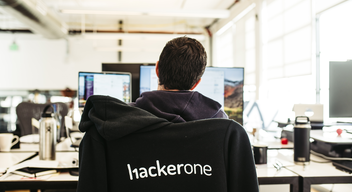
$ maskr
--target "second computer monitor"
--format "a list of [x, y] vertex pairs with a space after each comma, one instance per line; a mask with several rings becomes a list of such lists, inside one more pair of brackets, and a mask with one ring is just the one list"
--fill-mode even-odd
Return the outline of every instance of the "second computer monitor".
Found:
[[140, 84], [139, 86], [140, 77], [139, 79], [140, 71], [140, 66], [143, 65], [155, 65], [151, 63], [103, 63], [102, 66], [102, 71], [105, 72], [127, 72], [131, 73], [132, 77], [132, 97], [131, 101], [136, 101], [136, 100], [139, 96]]
[[78, 77], [78, 92], [79, 108], [83, 109], [88, 98], [92, 95], [107, 95], [118, 99], [127, 103], [129, 103], [131, 99], [131, 73], [113, 73], [91, 72], [79, 72]]
[[[243, 120], [242, 116], [243, 114], [243, 92], [244, 72], [244, 68], [236, 67], [231, 68], [215, 67], [207, 67], [203, 75], [200, 84], [193, 90], [199, 92], [208, 97], [220, 103], [227, 114], [229, 118], [233, 119], [242, 124]], [[155, 71], [155, 66], [140, 66], [140, 94], [146, 91], [150, 91], [157, 90], [158, 82], [158, 78]]]

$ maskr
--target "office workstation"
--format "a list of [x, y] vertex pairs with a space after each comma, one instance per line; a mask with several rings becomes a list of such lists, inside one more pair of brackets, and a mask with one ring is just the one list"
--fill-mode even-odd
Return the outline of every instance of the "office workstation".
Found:
[[[218, 103], [229, 118], [239, 123], [247, 133], [252, 148], [266, 148], [266, 161], [255, 164], [260, 192], [273, 191], [352, 191], [351, 159], [352, 139], [352, 97], [350, 88], [352, 65], [349, 45], [352, 41], [350, 37], [351, 29], [347, 24], [352, 1], [300, 0], [296, 1], [272, 0], [217, 0], [205, 1], [195, 0], [147, 1], [135, 0], [130, 2], [85, 0], [81, 1], [16, 1], [17, 7], [13, 7], [10, 1], [0, 0], [0, 134], [13, 134], [19, 138], [13, 137], [10, 151], [0, 150], [0, 170], [4, 176], [9, 167], [40, 160], [39, 131], [45, 105], [52, 103], [57, 130], [55, 149], [56, 161], [61, 163], [56, 172], [36, 179], [14, 174], [0, 177], [0, 191], [21, 190], [33, 191], [54, 189], [75, 190], [79, 179], [76, 162], [78, 158], [80, 142], [84, 134], [78, 128], [85, 105], [91, 95], [108, 95], [126, 103], [135, 102], [142, 93], [158, 90], [158, 76], [155, 68], [165, 44], [176, 37], [190, 37], [200, 42], [207, 53], [207, 66], [200, 82], [194, 90]], [[310, 158], [304, 166], [296, 163], [294, 153], [294, 133], [296, 116], [309, 116], [310, 134]], [[17, 14], [24, 10], [30, 14]]]

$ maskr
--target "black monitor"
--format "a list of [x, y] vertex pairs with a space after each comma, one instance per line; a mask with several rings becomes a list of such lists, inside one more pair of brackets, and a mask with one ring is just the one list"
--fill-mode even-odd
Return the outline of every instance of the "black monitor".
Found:
[[102, 71], [105, 72], [128, 72], [132, 74], [132, 101], [134, 102], [139, 96], [139, 80], [140, 66], [143, 65], [154, 65], [156, 64], [148, 63], [103, 63], [102, 66]]
[[352, 118], [352, 76], [351, 71], [352, 73], [352, 61], [348, 61], [344, 62], [330, 62], [329, 65], [329, 118]]
[[83, 109], [88, 98], [92, 95], [107, 95], [118, 99], [127, 103], [129, 103], [131, 98], [131, 73], [115, 73], [93, 72], [79, 72], [78, 77], [78, 92], [79, 108]]
[[[207, 67], [200, 83], [194, 90], [199, 92], [208, 97], [219, 102], [223, 107], [224, 111], [226, 112], [230, 119], [234, 119], [241, 124], [243, 124], [243, 96], [244, 74], [244, 68], [238, 67], [229, 68], [217, 67]], [[140, 66], [140, 94], [146, 91], [156, 90], [158, 85], [158, 79], [155, 72], [155, 66]]]

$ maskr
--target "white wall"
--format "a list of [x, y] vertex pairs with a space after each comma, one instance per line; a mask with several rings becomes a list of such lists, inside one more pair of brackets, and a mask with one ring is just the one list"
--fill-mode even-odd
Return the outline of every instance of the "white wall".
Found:
[[73, 89], [77, 89], [77, 73], [79, 70], [86, 71], [99, 71], [101, 61], [105, 61], [116, 62], [116, 58], [113, 53], [99, 53], [93, 50], [92, 44], [88, 41], [84, 40], [70, 40], [70, 52], [67, 56], [67, 45], [65, 40], [48, 40], [35, 35], [16, 35], [16, 42], [19, 47], [19, 51], [11, 51], [9, 47], [13, 40], [12, 35], [0, 35], [0, 55], [1, 59], [0, 64], [0, 81], [2, 82], [0, 85], [0, 89], [63, 89], [66, 87]]
[[[101, 71], [101, 63], [118, 63], [118, 56], [117, 52], [104, 52], [95, 50], [98, 47], [117, 47], [117, 40], [89, 40], [78, 37], [71, 37], [67, 40], [49, 40], [33, 34], [12, 35], [10, 34], [0, 34], [0, 90], [33, 89], [45, 89], [49, 90], [56, 89], [64, 89], [67, 87], [71, 89], [77, 89], [77, 81], [78, 71]], [[122, 46], [131, 50], [122, 52], [122, 63], [155, 63], [158, 59], [161, 51], [167, 41], [168, 40], [122, 40]], [[19, 47], [19, 51], [11, 51], [9, 47], [12, 43], [15, 37]], [[207, 40], [203, 40], [203, 44], [208, 50]]]

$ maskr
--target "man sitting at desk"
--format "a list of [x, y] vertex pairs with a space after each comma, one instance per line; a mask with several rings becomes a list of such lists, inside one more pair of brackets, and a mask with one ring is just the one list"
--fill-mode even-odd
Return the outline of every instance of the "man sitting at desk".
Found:
[[84, 109], [79, 127], [82, 132], [86, 132], [79, 148], [79, 173], [78, 192], [113, 191], [121, 191], [138, 192], [142, 190], [155, 192], [176, 191], [233, 192], [237, 191], [258, 192], [258, 182], [251, 147], [247, 134], [241, 125], [232, 120], [224, 119], [210, 119], [198, 121], [191, 120], [210, 118], [227, 118], [226, 114], [221, 110], [221, 105], [197, 92], [192, 91], [198, 84], [206, 66], [206, 54], [201, 44], [195, 40], [187, 37], [175, 38], [167, 43], [161, 54], [160, 59], [156, 64], [156, 73], [159, 78], [158, 91], [145, 92], [131, 105], [137, 107], [132, 107], [121, 101], [107, 96], [94, 95], [89, 97]]
[[221, 105], [217, 102], [207, 97], [196, 91], [192, 91], [200, 82], [206, 67], [207, 61], [207, 56], [204, 47], [197, 40], [187, 37], [179, 37], [168, 42], [165, 46], [156, 65], [156, 73], [159, 79], [157, 91], [144, 92], [136, 101], [129, 105], [141, 108], [159, 117], [166, 119], [171, 122], [177, 123], [201, 119], [214, 118], [228, 118], [225, 112], [221, 109]]

